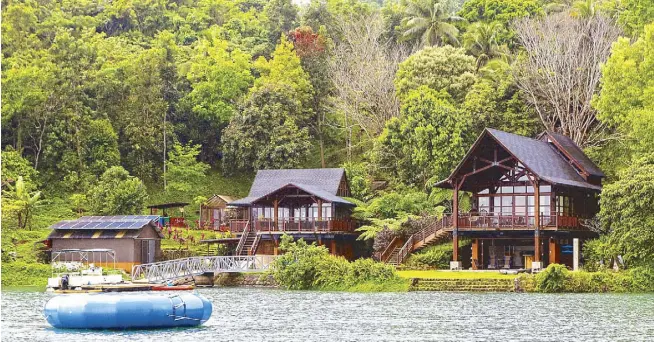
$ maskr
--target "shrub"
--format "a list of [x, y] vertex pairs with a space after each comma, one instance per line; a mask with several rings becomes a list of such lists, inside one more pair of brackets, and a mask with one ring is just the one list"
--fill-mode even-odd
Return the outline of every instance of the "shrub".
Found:
[[[406, 262], [409, 267], [415, 267], [419, 268], [424, 267], [431, 267], [441, 269], [449, 269], [449, 263], [452, 259], [453, 250], [453, 246], [451, 242], [446, 242], [444, 243], [428, 247], [418, 253], [412, 255]], [[471, 240], [467, 239], [463, 239], [458, 242], [460, 247], [466, 246], [471, 244]]]
[[284, 235], [279, 249], [285, 253], [275, 260], [271, 268], [271, 272], [276, 282], [285, 288], [298, 290], [307, 289], [319, 289], [342, 290], [360, 286], [362, 290], [366, 288], [378, 288], [370, 284], [362, 285], [366, 283], [379, 284], [392, 283], [396, 289], [399, 278], [392, 266], [376, 262], [371, 259], [359, 259], [353, 262], [349, 262], [343, 257], [330, 255], [325, 247], [308, 244], [302, 239], [293, 242], [291, 237]]
[[536, 275], [536, 289], [541, 292], [563, 292], [568, 271], [565, 265], [557, 264], [550, 264], [544, 271]]

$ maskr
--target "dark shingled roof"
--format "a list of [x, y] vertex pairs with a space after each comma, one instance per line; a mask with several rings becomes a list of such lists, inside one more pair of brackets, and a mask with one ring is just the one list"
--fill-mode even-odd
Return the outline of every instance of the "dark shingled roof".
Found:
[[582, 150], [577, 145], [573, 140], [566, 136], [561, 134], [550, 132], [546, 133], [553, 139], [573, 158], [577, 161], [586, 172], [593, 176], [601, 177], [605, 177], [605, 175], [594, 162], [590, 160]]
[[248, 205], [254, 201], [288, 185], [293, 185], [315, 195], [331, 202], [336, 202], [346, 204], [352, 204], [337, 195], [341, 179], [344, 177], [345, 171], [341, 168], [326, 168], [322, 169], [294, 169], [260, 170], [258, 171], [251, 188], [248, 196], [229, 203], [231, 205]]
[[[532, 171], [540, 178], [550, 183], [557, 185], [563, 185], [596, 190], [601, 190], [601, 186], [595, 185], [587, 182], [548, 142], [501, 131], [487, 127], [478, 140], [486, 134], [488, 134], [492, 137], [510, 153], [514, 155], [524, 166]], [[447, 179], [436, 184], [438, 186], [450, 188], [447, 181], [454, 176], [464, 162], [465, 158]], [[472, 152], [471, 149], [466, 157]]]

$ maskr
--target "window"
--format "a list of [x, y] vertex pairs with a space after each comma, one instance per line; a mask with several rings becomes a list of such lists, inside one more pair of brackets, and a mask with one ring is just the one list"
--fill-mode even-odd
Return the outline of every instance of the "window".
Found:
[[557, 204], [556, 202], [557, 213], [560, 215], [566, 216], [570, 216], [573, 214], [574, 210], [573, 202], [573, 198], [568, 196], [557, 196]]

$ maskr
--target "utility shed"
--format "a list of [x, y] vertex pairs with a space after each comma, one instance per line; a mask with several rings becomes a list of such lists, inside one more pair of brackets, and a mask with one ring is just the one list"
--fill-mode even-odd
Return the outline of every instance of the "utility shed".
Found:
[[[52, 231], [48, 238], [52, 247], [52, 252], [74, 249], [111, 249], [115, 251], [116, 267], [131, 271], [132, 265], [153, 262], [161, 256], [161, 239], [165, 237], [158, 226], [159, 216], [153, 215], [131, 215], [127, 216], [85, 216], [78, 219], [61, 221], [51, 226]], [[69, 261], [83, 261], [70, 259]]]

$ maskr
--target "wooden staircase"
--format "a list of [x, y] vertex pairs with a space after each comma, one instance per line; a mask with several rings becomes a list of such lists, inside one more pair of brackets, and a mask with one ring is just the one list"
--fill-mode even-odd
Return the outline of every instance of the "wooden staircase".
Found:
[[235, 255], [240, 256], [245, 256], [250, 255], [250, 252], [257, 239], [256, 231], [252, 230], [249, 223], [248, 221], [242, 233], [238, 244], [235, 251]]
[[451, 235], [443, 229], [443, 220], [438, 220], [431, 225], [421, 230], [410, 236], [402, 246], [399, 246], [397, 238], [394, 238], [386, 249], [382, 254], [381, 261], [396, 266], [404, 262], [409, 254], [431, 245], [439, 243]]

